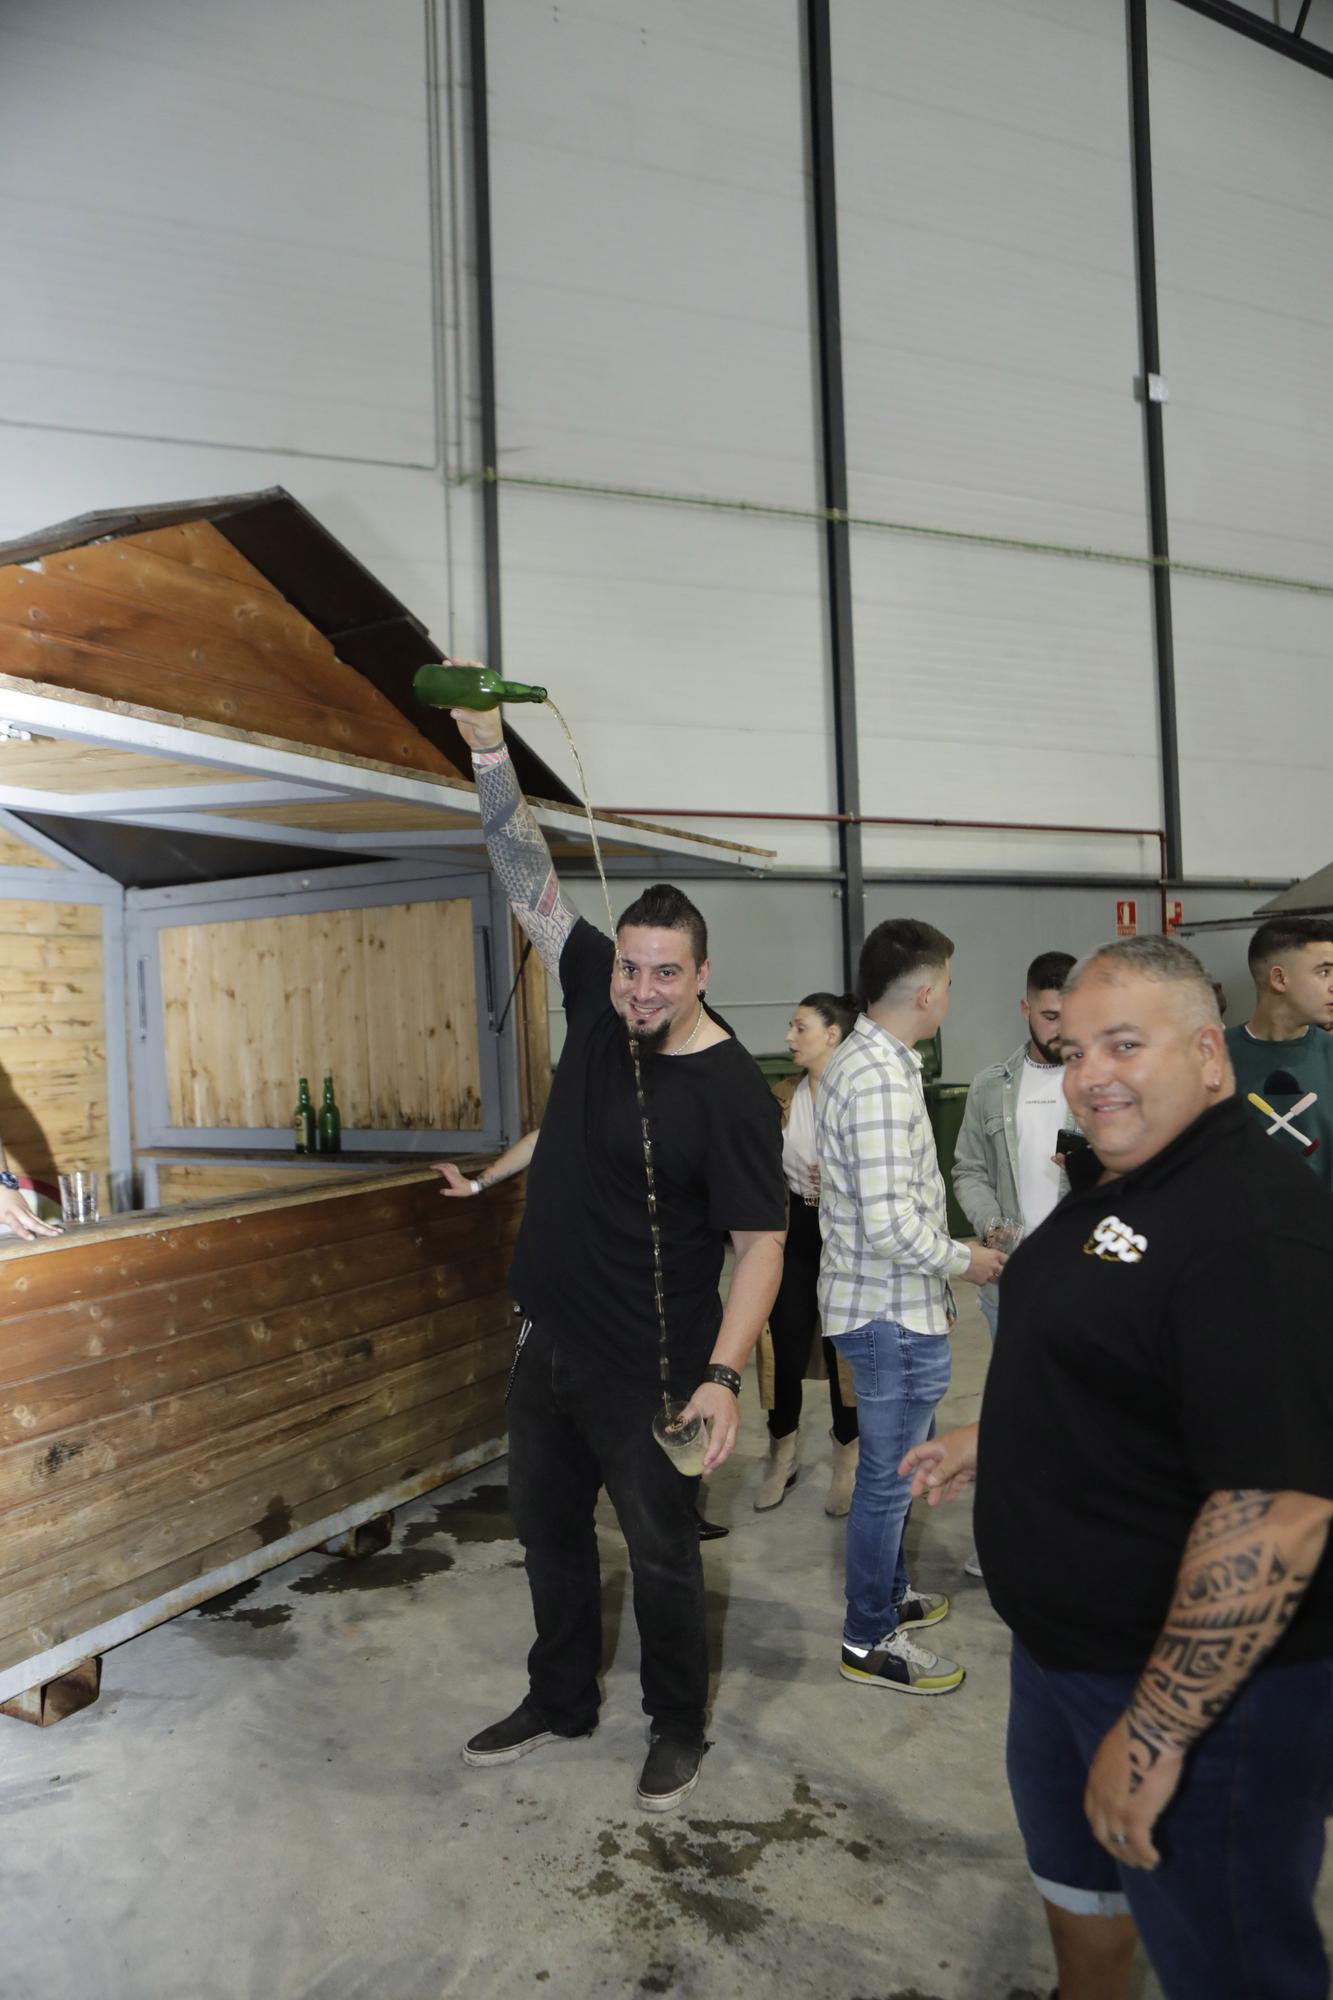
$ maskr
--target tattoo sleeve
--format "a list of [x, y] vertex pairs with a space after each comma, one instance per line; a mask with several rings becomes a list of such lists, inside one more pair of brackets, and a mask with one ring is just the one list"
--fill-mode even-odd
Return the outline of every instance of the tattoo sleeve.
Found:
[[1328, 1507], [1299, 1494], [1243, 1490], [1213, 1493], [1199, 1512], [1185, 1549], [1172, 1605], [1126, 1715], [1134, 1774], [1130, 1788], [1136, 1790], [1164, 1750], [1184, 1753], [1216, 1720], [1289, 1626], [1320, 1560], [1328, 1531]]
[[563, 898], [549, 849], [530, 806], [522, 795], [509, 757], [491, 753], [474, 765], [482, 823], [489, 859], [517, 921], [527, 933], [548, 971], [558, 976], [561, 953], [577, 918]]

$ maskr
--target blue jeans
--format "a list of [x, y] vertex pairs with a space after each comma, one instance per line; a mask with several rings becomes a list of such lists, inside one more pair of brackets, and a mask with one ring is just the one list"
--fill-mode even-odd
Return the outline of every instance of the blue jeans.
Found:
[[851, 1366], [856, 1391], [861, 1453], [847, 1532], [845, 1643], [871, 1647], [897, 1630], [897, 1605], [910, 1585], [901, 1547], [910, 1506], [909, 1481], [898, 1476], [898, 1465], [908, 1449], [932, 1435], [935, 1408], [948, 1390], [952, 1365], [948, 1337], [915, 1333], [895, 1321], [876, 1320], [835, 1338], [835, 1347]]
[[1154, 1871], [1123, 1868], [1094, 1840], [1081, 1803], [1088, 1770], [1099, 1743], [1130, 1702], [1137, 1675], [1045, 1670], [1014, 1640], [1007, 1756], [1010, 1787], [1032, 1874], [1045, 1899], [1078, 1914], [1112, 1914], [1128, 1905], [1167, 2000], [1328, 2000], [1329, 1967], [1312, 1904], [1324, 1849], [1324, 1818], [1333, 1808], [1333, 1661], [1260, 1670], [1191, 1751], [1179, 1789], [1157, 1823], [1153, 1838], [1162, 1859]]
[[984, 1292], [978, 1292], [978, 1301], [983, 1317], [986, 1322], [992, 1343], [996, 1338], [998, 1319], [998, 1299], [993, 1302], [986, 1297]]

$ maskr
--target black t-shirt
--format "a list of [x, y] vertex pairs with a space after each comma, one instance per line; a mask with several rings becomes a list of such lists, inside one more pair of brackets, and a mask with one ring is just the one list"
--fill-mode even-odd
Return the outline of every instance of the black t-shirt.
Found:
[[[975, 1526], [979, 1557], [995, 1609], [1037, 1659], [1047, 1667], [1135, 1673], [1143, 1666], [1166, 1619], [1189, 1530], [1209, 1494], [1233, 1489], [1292, 1490], [1333, 1499], [1333, 1342], [1327, 1316], [1333, 1289], [1333, 1200], [1298, 1158], [1278, 1154], [1239, 1099], [1212, 1107], [1149, 1162], [1113, 1182], [1072, 1191], [1010, 1261], [1002, 1278], [999, 1330], [982, 1405]], [[1269, 1657], [1272, 1665], [1333, 1657], [1333, 1557], [1327, 1552], [1287, 1633]]]
[[[511, 1289], [525, 1314], [552, 1327], [560, 1343], [605, 1367], [644, 1381], [657, 1379], [659, 1345], [643, 1144], [626, 1027], [609, 1003], [613, 942], [580, 918], [565, 945], [560, 966], [568, 1030], [528, 1178], [526, 1211], [511, 1272]], [[781, 1230], [787, 1221], [779, 1107], [753, 1059], [734, 1038], [692, 1054], [642, 1058], [665, 1277], [665, 1305], [673, 1389], [688, 1396], [702, 1379], [722, 1315], [718, 1288], [727, 1236], [732, 1231]]]

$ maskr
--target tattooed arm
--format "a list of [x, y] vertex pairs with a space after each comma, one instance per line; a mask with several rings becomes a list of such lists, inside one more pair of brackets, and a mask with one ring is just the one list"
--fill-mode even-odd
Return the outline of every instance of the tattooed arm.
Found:
[[1324, 1553], [1333, 1502], [1300, 1493], [1247, 1490], [1212, 1493], [1198, 1514], [1184, 1552], [1171, 1609], [1125, 1714], [1105, 1737], [1090, 1770], [1084, 1805], [1095, 1836], [1118, 1860], [1133, 1866], [1154, 1867], [1159, 1857], [1151, 1839], [1153, 1824], [1176, 1790], [1188, 1751], [1226, 1708], [1287, 1629]]
[[498, 711], [450, 711], [471, 748], [483, 829], [491, 865], [506, 894], [513, 914], [530, 939], [548, 971], [558, 978], [562, 950], [578, 917], [564, 900], [546, 840], [527, 801], [523, 798], [504, 743]]

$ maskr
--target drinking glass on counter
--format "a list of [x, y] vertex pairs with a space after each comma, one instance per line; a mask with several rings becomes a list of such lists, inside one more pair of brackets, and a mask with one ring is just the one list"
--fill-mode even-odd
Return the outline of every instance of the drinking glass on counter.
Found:
[[75, 1169], [57, 1175], [63, 1219], [67, 1224], [76, 1225], [98, 1221], [98, 1172], [84, 1169]]

